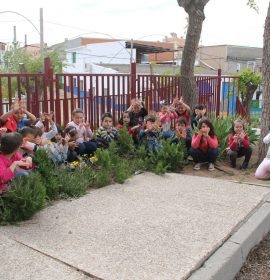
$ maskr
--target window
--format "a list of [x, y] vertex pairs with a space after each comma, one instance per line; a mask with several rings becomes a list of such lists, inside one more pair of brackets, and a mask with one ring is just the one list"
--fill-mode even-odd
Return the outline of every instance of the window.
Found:
[[72, 52], [72, 63], [76, 63], [76, 52]]
[[255, 71], [256, 62], [254, 61], [247, 61], [247, 68], [249, 68], [253, 71]]

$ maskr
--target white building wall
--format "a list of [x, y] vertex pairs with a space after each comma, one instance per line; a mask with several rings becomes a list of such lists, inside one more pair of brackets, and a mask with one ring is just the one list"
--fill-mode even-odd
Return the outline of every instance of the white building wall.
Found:
[[[79, 73], [102, 74], [112, 74], [118, 72], [106, 67], [95, 66], [94, 64], [130, 64], [131, 49], [125, 49], [125, 41], [115, 41], [117, 42], [112, 42], [92, 44], [81, 46], [77, 48], [71, 49], [66, 50], [67, 54], [66, 57], [66, 61], [68, 65], [64, 68], [64, 72], [69, 73]], [[76, 61], [77, 62], [73, 63], [73, 53], [76, 53]], [[133, 60], [137, 59], [136, 58], [136, 52], [137, 51], [133, 50]]]

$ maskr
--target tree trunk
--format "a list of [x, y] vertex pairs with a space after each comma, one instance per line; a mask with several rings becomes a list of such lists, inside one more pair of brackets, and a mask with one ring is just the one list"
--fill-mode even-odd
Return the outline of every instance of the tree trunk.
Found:
[[198, 101], [199, 99], [199, 94], [195, 79], [194, 72], [194, 66], [201, 33], [202, 27], [203, 22], [205, 18], [204, 13], [204, 8], [209, 0], [178, 0], [179, 6], [184, 8], [187, 13], [188, 13], [189, 17], [188, 27], [185, 44], [182, 57], [181, 68], [181, 77], [183, 88], [183, 96], [184, 102], [188, 104], [192, 109]]
[[264, 136], [269, 132], [270, 116], [270, 3], [269, 3], [267, 15], [265, 22], [264, 33], [263, 59], [262, 63], [263, 91], [262, 106], [261, 129], [261, 133], [259, 147], [258, 164], [262, 161], [266, 154], [267, 149], [267, 145], [264, 144], [262, 140], [263, 140]]
[[246, 98], [245, 99], [243, 103], [245, 109], [247, 114], [247, 118], [249, 121], [250, 117], [251, 107], [252, 100], [254, 93], [258, 87], [259, 86], [249, 85], [251, 86], [247, 86]]

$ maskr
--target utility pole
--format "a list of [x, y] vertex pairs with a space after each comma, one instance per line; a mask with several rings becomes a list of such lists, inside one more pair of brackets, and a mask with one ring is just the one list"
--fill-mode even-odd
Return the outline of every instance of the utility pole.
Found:
[[16, 25], [15, 27], [14, 25], [13, 30], [14, 35], [13, 42], [14, 47], [15, 47], [17, 43], [16, 34]]
[[25, 41], [24, 46], [26, 50], [27, 47], [27, 35], [25, 33]]
[[40, 8], [40, 32], [39, 30], [40, 34], [40, 53], [42, 58], [44, 58], [44, 38], [43, 23], [43, 8]]

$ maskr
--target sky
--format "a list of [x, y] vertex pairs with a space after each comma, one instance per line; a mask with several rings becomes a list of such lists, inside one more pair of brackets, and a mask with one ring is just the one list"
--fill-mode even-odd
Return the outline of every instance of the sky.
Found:
[[[11, 43], [13, 40], [13, 26], [16, 25], [17, 35], [17, 41], [24, 45], [25, 33], [27, 37], [27, 44], [39, 43], [40, 39], [38, 32], [24, 17], [31, 21], [36, 28], [40, 31], [40, 8], [43, 8], [44, 28], [44, 41], [49, 45], [63, 42], [65, 38], [72, 39], [80, 36], [125, 39], [160, 40], [174, 31], [180, 37], [185, 35], [185, 28], [187, 24], [187, 15], [183, 8], [179, 7], [176, 0], [97, 0], [78, 0], [74, 1], [50, 0], [28, 0], [24, 1], [16, 0], [9, 0], [1, 3], [0, 14], [0, 42]], [[205, 45], [217, 45], [226, 44], [257, 47], [263, 47], [263, 29], [269, 3], [269, 0], [255, 0], [259, 8], [259, 14], [246, 5], [247, 0], [210, 0], [205, 8], [205, 18], [200, 44]], [[13, 12], [20, 13], [23, 17]]]

